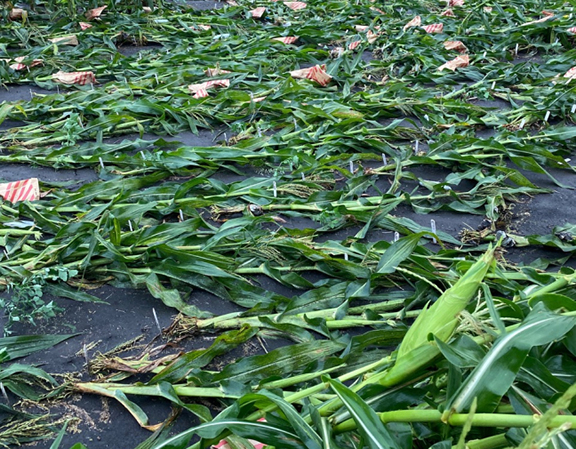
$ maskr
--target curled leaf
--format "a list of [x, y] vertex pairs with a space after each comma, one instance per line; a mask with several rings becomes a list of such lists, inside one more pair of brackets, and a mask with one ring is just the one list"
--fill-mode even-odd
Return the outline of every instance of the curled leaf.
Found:
[[522, 24], [519, 26], [526, 26], [535, 24], [545, 22], [554, 18], [554, 14], [550, 15], [544, 14], [546, 15], [542, 18], [528, 22]]
[[357, 40], [357, 41], [352, 42], [348, 45], [348, 49], [351, 50], [353, 50], [357, 48], [362, 42], [361, 40]]
[[55, 44], [64, 45], [76, 46], [79, 45], [79, 41], [75, 35], [67, 35], [69, 36], [65, 36], [49, 39], [49, 41]]
[[448, 50], [454, 50], [459, 52], [460, 53], [466, 53], [467, 51], [467, 47], [460, 41], [447, 41], [443, 44], [447, 51]]
[[189, 85], [188, 88], [190, 93], [194, 94], [194, 98], [203, 98], [208, 96], [208, 90], [217, 87], [229, 87], [231, 81], [227, 79], [222, 80], [213, 80], [202, 83], [194, 84]]
[[[14, 63], [9, 66], [12, 70], [19, 71], [28, 68], [29, 68], [44, 64], [42, 63], [44, 62], [40, 59], [34, 59], [31, 63], [27, 64], [23, 63], [23, 62], [26, 58], [25, 56], [21, 56], [13, 59]], [[13, 60], [7, 59], [2, 59], [2, 61], [10, 62]]]
[[297, 10], [305, 9], [307, 6], [307, 4], [303, 2], [295, 1], [286, 1], [288, 2], [284, 2], [284, 5], [291, 9], [296, 11]]
[[572, 79], [576, 77], [576, 67], [573, 67], [567, 71], [563, 76], [565, 78], [567, 78]]
[[441, 33], [443, 30], [443, 24], [439, 23], [435, 23], [437, 24], [432, 24], [421, 27], [426, 33], [434, 34], [435, 33]]
[[452, 60], [451, 60], [440, 66], [437, 70], [440, 71], [447, 69], [454, 71], [458, 68], [463, 68], [468, 66], [469, 64], [469, 56], [465, 54], [465, 55], [458, 56]]
[[316, 82], [322, 86], [326, 86], [331, 81], [332, 77], [326, 73], [326, 65], [324, 64], [320, 66], [318, 65], [309, 68], [296, 70], [290, 72], [290, 74], [293, 78], [306, 79], [310, 79]]
[[74, 72], [64, 72], [60, 71], [53, 75], [52, 76], [52, 80], [59, 83], [71, 85], [75, 84], [80, 85], [93, 84], [97, 83], [94, 73], [90, 71]]
[[285, 36], [287, 37], [282, 37], [272, 38], [273, 41], [276, 41], [281, 42], [285, 44], [292, 44], [296, 42], [299, 38], [298, 36]]
[[218, 67], [216, 68], [209, 68], [205, 70], [205, 74], [210, 77], [222, 75], [232, 73], [229, 71]]
[[13, 21], [17, 20], [26, 19], [27, 15], [27, 11], [21, 8], [14, 8], [10, 11], [9, 15], [9, 19]]
[[93, 20], [97, 18], [99, 18], [102, 13], [107, 7], [106, 5], [101, 7], [100, 7], [89, 10], [86, 14], [86, 17], [88, 21]]
[[374, 43], [377, 39], [383, 33], [376, 33], [371, 30], [368, 30], [367, 33], [367, 39], [370, 44]]
[[253, 18], [258, 19], [262, 17], [266, 10], [266, 8], [264, 7], [258, 7], [254, 9], [250, 11], [249, 11], [252, 17]]
[[403, 30], [407, 30], [409, 28], [413, 27], [417, 27], [421, 25], [421, 18], [420, 16], [416, 16], [411, 20], [405, 25], [404, 24]]

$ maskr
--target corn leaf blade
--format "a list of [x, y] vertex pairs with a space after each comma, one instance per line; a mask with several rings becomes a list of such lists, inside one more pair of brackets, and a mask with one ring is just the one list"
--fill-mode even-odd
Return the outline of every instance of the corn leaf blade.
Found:
[[376, 413], [366, 404], [362, 398], [338, 381], [329, 379], [330, 386], [338, 396], [350, 413], [366, 443], [370, 449], [400, 449], [397, 443], [381, 421]]

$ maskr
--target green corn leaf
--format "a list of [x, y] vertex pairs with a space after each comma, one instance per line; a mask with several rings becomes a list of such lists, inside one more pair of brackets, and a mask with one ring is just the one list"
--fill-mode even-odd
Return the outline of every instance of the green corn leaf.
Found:
[[339, 445], [335, 443], [333, 435], [332, 428], [327, 418], [321, 417], [316, 408], [311, 409], [311, 418], [314, 425], [318, 432], [321, 439], [322, 445], [322, 449], [340, 449]]
[[357, 427], [365, 442], [370, 449], [401, 449], [398, 445], [378, 416], [360, 397], [337, 380], [327, 379], [331, 387], [338, 396], [350, 413]]
[[467, 335], [460, 335], [448, 344], [436, 338], [435, 341], [442, 354], [450, 363], [459, 368], [473, 368], [481, 361], [485, 354], [481, 346], [479, 345]]
[[253, 422], [230, 418], [224, 418], [219, 420], [218, 419], [187, 430], [153, 447], [153, 449], [186, 449], [192, 436], [197, 435], [209, 439], [215, 439], [225, 431], [229, 431], [244, 438], [248, 438], [263, 442], [268, 445], [280, 448], [293, 449], [306, 449], [306, 446], [299, 440], [298, 436], [295, 432], [283, 429], [266, 422]]
[[207, 312], [200, 311], [196, 306], [186, 303], [182, 298], [178, 290], [165, 288], [160, 281], [156, 273], [152, 273], [146, 277], [146, 285], [152, 296], [159, 299], [167, 306], [172, 307], [184, 314], [189, 316], [202, 317], [210, 316]]
[[67, 421], [59, 432], [56, 438], [50, 447], [50, 449], [59, 449], [62, 441], [66, 433], [66, 429], [68, 425], [68, 421]]
[[169, 420], [166, 422], [148, 438], [139, 444], [135, 449], [153, 449], [154, 446], [164, 441], [169, 437], [169, 433], [173, 423]]
[[[539, 421], [530, 429], [525, 438], [518, 447], [518, 449], [529, 449], [535, 446], [535, 442], [541, 439], [543, 434], [549, 432], [548, 428], [552, 420], [560, 414], [564, 410], [569, 408], [571, 403], [576, 395], [576, 384], [573, 384], [565, 391], [563, 395], [559, 397], [553, 405], [544, 413]], [[569, 441], [563, 440], [567, 443], [565, 447], [570, 447], [571, 445]]]
[[26, 356], [32, 353], [45, 350], [62, 342], [79, 334], [66, 334], [64, 335], [32, 335], [0, 338], [0, 348], [5, 348], [7, 351], [8, 357], [7, 361]]
[[201, 349], [189, 352], [181, 356], [176, 360], [151, 379], [149, 383], [150, 385], [158, 383], [176, 383], [183, 379], [194, 369], [203, 367], [212, 361], [216, 356], [224, 354], [253, 337], [257, 333], [257, 329], [248, 326], [244, 326], [239, 330], [228, 331], [217, 337], [213, 344], [207, 349]]
[[485, 301], [489, 311], [491, 319], [500, 333], [505, 333], [505, 326], [496, 308], [493, 297], [491, 293], [490, 289], [487, 284], [483, 284], [481, 285], [484, 295]]
[[393, 273], [400, 264], [410, 256], [417, 246], [422, 237], [430, 234], [421, 231], [420, 233], [412, 234], [402, 238], [392, 244], [384, 253], [380, 259], [376, 271], [381, 274], [388, 274]]
[[280, 376], [301, 371], [311, 363], [321, 360], [342, 350], [346, 346], [342, 343], [328, 340], [322, 340], [310, 342], [302, 343], [276, 349], [266, 354], [243, 358], [230, 365], [226, 366], [221, 372], [214, 375], [211, 382], [219, 382], [224, 380], [245, 383], [254, 383], [259, 381], [264, 378], [272, 376]]
[[[39, 368], [27, 365], [15, 363], [5, 367], [0, 368], [0, 381], [6, 382], [10, 380], [12, 376], [18, 376], [22, 375], [40, 379], [54, 386], [58, 384], [57, 383], [52, 376], [46, 373], [46, 372]], [[18, 384], [14, 384], [15, 386]]]
[[0, 107], [0, 123], [1, 125], [14, 107], [16, 105], [5, 102]]
[[576, 301], [568, 296], [556, 293], [546, 293], [533, 296], [530, 296], [528, 303], [533, 308], [538, 302], [542, 302], [548, 310], [556, 310], [563, 309], [568, 311], [572, 311], [576, 310]]
[[478, 412], [490, 412], [494, 410], [500, 399], [511, 386], [531, 347], [544, 345], [561, 338], [573, 328], [576, 323], [576, 317], [563, 316], [548, 312], [541, 305], [537, 305], [523, 323], [516, 329], [500, 337], [478, 365], [466, 379], [460, 388], [449, 402], [447, 408], [451, 412], [459, 413], [469, 408], [474, 398], [478, 398]]
[[322, 449], [322, 443], [320, 438], [311, 426], [298, 414], [293, 405], [290, 404], [281, 398], [265, 390], [260, 393], [260, 394], [275, 404], [297, 434], [300, 439], [305, 445], [307, 449]]
[[525, 384], [530, 386], [533, 390], [538, 392], [539, 396], [543, 398], [551, 398], [567, 389], [571, 385], [560, 377], [558, 371], [549, 369], [543, 362], [536, 358], [529, 355], [525, 360], [520, 370], [517, 375], [517, 379]]
[[124, 393], [119, 390], [116, 390], [111, 394], [109, 396], [114, 398], [120, 402], [134, 418], [138, 423], [141, 427], [147, 427], [149, 423], [149, 419], [145, 412], [142, 409], [142, 408], [132, 401], [128, 399]]
[[67, 284], [63, 282], [59, 282], [55, 284], [48, 284], [46, 287], [46, 292], [52, 295], [70, 299], [81, 302], [90, 302], [94, 303], [107, 304], [106, 302], [101, 300], [97, 297], [86, 292], [81, 290], [72, 288]]
[[532, 157], [528, 157], [510, 156], [510, 159], [522, 169], [528, 170], [545, 175], [551, 180], [559, 187], [564, 188], [570, 189], [573, 188], [559, 181], [546, 170]]

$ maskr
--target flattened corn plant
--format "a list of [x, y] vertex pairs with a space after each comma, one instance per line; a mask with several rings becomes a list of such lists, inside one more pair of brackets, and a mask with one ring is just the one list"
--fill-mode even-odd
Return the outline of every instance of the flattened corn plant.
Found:
[[[80, 24], [101, 3], [32, 2], [19, 17], [12, 4], [5, 3], [0, 30], [0, 78], [4, 84], [31, 87], [31, 99], [4, 101], [0, 107], [0, 162], [96, 172], [98, 180], [80, 186], [40, 180], [44, 196], [36, 202], [0, 203], [0, 282], [21, 292], [27, 287], [80, 301], [95, 300], [84, 288], [110, 283], [116, 286], [144, 288], [180, 314], [166, 333], [180, 338], [206, 332], [219, 334], [210, 348], [155, 359], [107, 357], [94, 361], [92, 370], [108, 372], [105, 381], [73, 384], [75, 390], [112, 397], [121, 402], [142, 426], [156, 432], [138, 448], [206, 448], [226, 437], [230, 447], [251, 447], [256, 440], [277, 448], [568, 448], [576, 446], [574, 409], [576, 353], [574, 270], [564, 265], [575, 250], [573, 223], [562, 224], [543, 235], [518, 236], [509, 225], [515, 203], [565, 186], [575, 142], [572, 6], [556, 1], [466, 2], [312, 1], [296, 11], [283, 2], [237, 0], [214, 11], [197, 11], [181, 4], [111, 3], [88, 27]], [[165, 397], [190, 423], [190, 429], [173, 437], [167, 432], [176, 415], [154, 424], [128, 395]], [[236, 361], [216, 372], [209, 363], [257, 336], [283, 336], [295, 344]], [[463, 231], [461, 238], [422, 223], [411, 213], [457, 213], [467, 220], [485, 218], [485, 227]], [[502, 246], [549, 247], [558, 257], [518, 268], [508, 263]], [[198, 308], [193, 300], [199, 289], [236, 304], [238, 311], [220, 316]], [[325, 86], [289, 75], [292, 70], [324, 65], [332, 80]], [[60, 85], [52, 76], [57, 72], [93, 72], [92, 84]], [[224, 83], [202, 95], [192, 95], [187, 86], [209, 80], [208, 70]], [[454, 47], [468, 55], [468, 66], [438, 71], [439, 67], [459, 56]], [[182, 132], [211, 136], [200, 145], [177, 141]], [[197, 400], [208, 398], [225, 408], [216, 416]], [[15, 302], [7, 308], [32, 321], [39, 310], [21, 310]], [[73, 34], [79, 42], [74, 46], [51, 41]], [[254, 19], [250, 10], [261, 5], [267, 9], [262, 19]], [[281, 295], [270, 283], [292, 288], [293, 296]], [[134, 373], [149, 376], [146, 383], [129, 383]], [[289, 45], [271, 38], [293, 36], [299, 40]], [[442, 24], [441, 33], [427, 33], [431, 24]], [[131, 45], [150, 47], [129, 52]]]

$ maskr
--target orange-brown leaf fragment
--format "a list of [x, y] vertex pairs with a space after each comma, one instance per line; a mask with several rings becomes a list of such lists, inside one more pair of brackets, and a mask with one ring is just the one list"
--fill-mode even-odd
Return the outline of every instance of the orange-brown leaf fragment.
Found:
[[94, 84], [97, 82], [94, 74], [92, 71], [70, 72], [64, 72], [60, 71], [52, 75], [52, 80], [63, 84], [72, 85], [76, 84], [79, 85]]
[[467, 51], [467, 47], [460, 41], [445, 41], [443, 44], [447, 51], [448, 50], [454, 50], [459, 52], [460, 53], [466, 53]]
[[454, 71], [458, 68], [463, 68], [468, 66], [469, 64], [469, 57], [466, 53], [465, 55], [458, 56], [452, 60], [447, 62], [439, 67], [438, 68], [437, 70], [440, 71], [447, 69]]
[[325, 64], [321, 65], [317, 65], [313, 67], [291, 71], [290, 74], [293, 78], [308, 79], [312, 80], [316, 82], [322, 86], [328, 85], [332, 78], [326, 71], [326, 65]]

